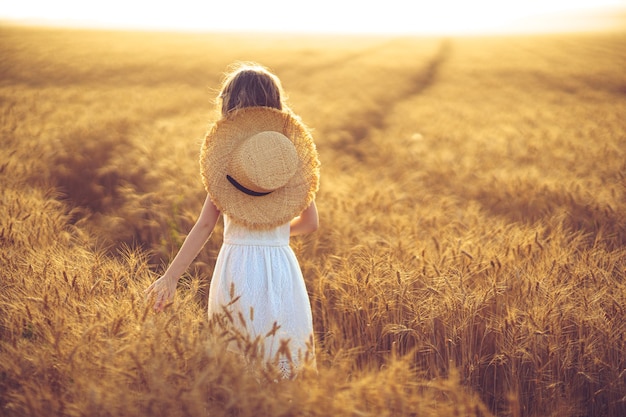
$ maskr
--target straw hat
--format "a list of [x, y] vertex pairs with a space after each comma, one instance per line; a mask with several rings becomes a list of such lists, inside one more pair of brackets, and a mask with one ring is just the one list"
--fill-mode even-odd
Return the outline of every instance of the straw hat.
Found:
[[233, 112], [215, 123], [207, 135], [202, 146], [200, 160], [202, 179], [205, 187], [216, 207], [236, 222], [253, 229], [269, 229], [288, 222], [302, 212], [314, 198], [319, 186], [319, 165], [318, 154], [309, 130], [292, 114], [268, 107], [248, 107]]

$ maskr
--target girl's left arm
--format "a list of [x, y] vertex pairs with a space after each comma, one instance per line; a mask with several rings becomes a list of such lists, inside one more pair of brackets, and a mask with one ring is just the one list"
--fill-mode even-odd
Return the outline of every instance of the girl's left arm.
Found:
[[313, 201], [301, 214], [300, 216], [293, 219], [290, 224], [290, 235], [293, 236], [315, 232], [319, 226], [319, 219], [315, 201]]

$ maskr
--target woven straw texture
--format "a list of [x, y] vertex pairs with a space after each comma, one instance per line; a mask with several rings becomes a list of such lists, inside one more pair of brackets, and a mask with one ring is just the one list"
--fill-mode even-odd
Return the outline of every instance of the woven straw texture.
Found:
[[229, 175], [235, 178], [239, 183], [247, 188], [257, 192], [265, 192], [272, 191], [285, 185], [294, 174], [298, 167], [299, 163], [298, 155], [294, 145], [288, 138], [278, 132], [266, 131], [253, 136], [243, 142], [234, 152], [231, 158], [228, 169]]
[[[216, 122], [205, 137], [200, 154], [200, 166], [203, 183], [212, 201], [220, 211], [226, 214], [234, 221], [252, 229], [269, 229], [288, 222], [302, 212], [313, 200], [319, 187], [319, 158], [312, 136], [304, 124], [292, 114], [265, 107], [251, 107], [236, 111]], [[285, 185], [264, 196], [250, 196], [236, 189], [227, 179], [231, 160], [244, 141], [252, 136], [265, 131], [274, 131], [282, 134], [293, 142], [298, 158], [298, 163], [294, 174]]]

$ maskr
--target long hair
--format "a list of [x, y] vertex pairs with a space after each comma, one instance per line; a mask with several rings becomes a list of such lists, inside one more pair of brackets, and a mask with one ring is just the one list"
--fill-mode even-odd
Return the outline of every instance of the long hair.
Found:
[[284, 94], [279, 78], [263, 66], [255, 63], [236, 63], [225, 76], [220, 93], [218, 96], [218, 106], [221, 102], [221, 110], [222, 116], [226, 116], [229, 112], [246, 107], [259, 106], [271, 107], [281, 110], [286, 106], [284, 102]]

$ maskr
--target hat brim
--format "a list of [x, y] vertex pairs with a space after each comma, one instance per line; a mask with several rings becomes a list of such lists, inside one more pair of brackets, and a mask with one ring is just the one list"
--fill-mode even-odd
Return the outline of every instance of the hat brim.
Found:
[[[209, 131], [204, 140], [200, 155], [201, 176], [205, 187], [211, 199], [218, 209], [234, 221], [252, 229], [269, 229], [288, 222], [302, 212], [314, 199], [319, 186], [319, 160], [317, 151], [309, 129], [292, 114], [268, 107], [250, 107], [238, 110], [217, 121]], [[299, 164], [292, 178], [282, 187], [265, 196], [250, 196], [236, 189], [226, 178], [230, 158], [233, 151], [247, 138], [264, 131], [275, 131], [281, 133], [291, 140], [294, 145], [298, 155]]]

